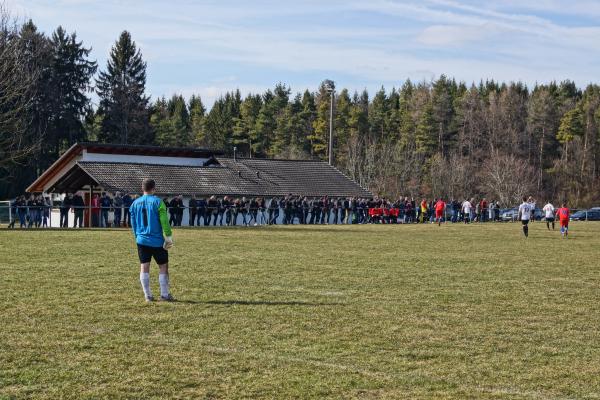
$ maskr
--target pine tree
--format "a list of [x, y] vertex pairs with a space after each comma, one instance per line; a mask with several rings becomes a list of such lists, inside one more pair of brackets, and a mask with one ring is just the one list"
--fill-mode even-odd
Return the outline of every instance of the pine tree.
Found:
[[253, 155], [265, 157], [268, 154], [276, 127], [276, 119], [274, 103], [275, 97], [272, 91], [268, 90], [262, 97], [262, 104], [256, 121], [255, 128], [250, 133], [251, 149]]
[[293, 109], [288, 107], [291, 90], [286, 86], [280, 83], [276, 85], [274, 92], [274, 96], [273, 100], [270, 104], [275, 121], [275, 126], [271, 143], [268, 150], [269, 156], [274, 157], [285, 152], [288, 153], [291, 140], [293, 126], [292, 122], [293, 114]]
[[425, 104], [417, 124], [415, 134], [416, 151], [423, 154], [432, 155], [437, 145], [437, 133], [434, 115], [433, 105], [430, 101]]
[[583, 136], [583, 114], [580, 103], [575, 108], [567, 112], [560, 121], [560, 125], [556, 136], [558, 140], [564, 147], [563, 156], [566, 164], [569, 160], [569, 144], [577, 137]]
[[433, 112], [433, 105], [431, 101], [431, 94], [429, 85], [423, 83], [418, 85], [413, 96], [415, 107], [418, 111], [415, 116], [416, 125], [415, 128], [415, 148], [418, 153], [427, 156], [432, 156], [437, 147], [438, 132], [436, 128]]
[[100, 100], [99, 111], [103, 116], [103, 125], [100, 140], [107, 142], [136, 143], [141, 144], [153, 142], [149, 125], [149, 113], [148, 106], [149, 98], [145, 95], [146, 73], [146, 63], [142, 60], [142, 55], [128, 31], [123, 31], [111, 51], [106, 70], [101, 72], [96, 82], [98, 95]]
[[193, 141], [192, 134], [190, 127], [189, 115], [184, 97], [180, 95], [174, 95], [168, 103], [171, 134], [170, 144], [173, 146], [185, 147], [191, 145]]
[[378, 140], [378, 141], [384, 139], [388, 133], [386, 124], [389, 113], [389, 108], [388, 99], [383, 85], [375, 95], [369, 107], [369, 123], [371, 134], [371, 138]]
[[302, 108], [299, 115], [301, 128], [299, 140], [302, 144], [303, 153], [312, 154], [312, 150], [310, 140], [309, 138], [314, 134], [313, 124], [316, 117], [316, 108], [314, 95], [306, 89], [302, 96], [301, 102]]
[[226, 149], [227, 145], [228, 132], [230, 121], [229, 111], [224, 97], [221, 97], [216, 100], [207, 116], [206, 116], [204, 125], [206, 130], [205, 140], [207, 147], [219, 149]]
[[188, 110], [189, 108], [189, 113], [191, 136], [194, 144], [201, 146], [206, 146], [205, 137], [205, 129], [204, 124], [206, 109], [202, 102], [200, 96], [192, 95], [189, 101]]
[[414, 148], [415, 134], [415, 125], [412, 113], [412, 99], [414, 87], [411, 81], [407, 80], [403, 85], [400, 92], [399, 99], [398, 121], [399, 127], [399, 143], [401, 151], [408, 149]]
[[50, 45], [53, 56], [51, 76], [51, 86], [53, 90], [55, 99], [54, 103], [52, 128], [55, 132], [54, 134], [56, 150], [55, 156], [57, 157], [60, 151], [70, 147], [74, 142], [83, 140], [86, 136], [82, 121], [87, 110], [90, 105], [90, 101], [86, 94], [91, 89], [90, 81], [97, 68], [96, 62], [87, 60], [91, 49], [83, 47], [82, 42], [78, 42], [75, 32], [68, 36], [64, 29], [59, 26], [53, 34], [50, 40]]
[[172, 137], [172, 132], [170, 124], [170, 117], [167, 100], [163, 97], [157, 99], [153, 106], [151, 107], [150, 126], [153, 131], [154, 143], [158, 145], [167, 146], [171, 145]]
[[332, 94], [327, 89], [328, 81], [322, 83], [316, 96], [316, 117], [313, 123], [314, 132], [308, 138], [311, 144], [311, 154], [321, 159], [327, 158], [330, 126], [329, 127], [330, 116], [331, 98]]
[[334, 125], [335, 129], [334, 134], [334, 159], [337, 160], [337, 164], [345, 165], [346, 159], [345, 155], [347, 143], [350, 136], [350, 126], [351, 100], [347, 89], [343, 89], [336, 98], [336, 102], [334, 120]]
[[440, 154], [445, 154], [445, 149], [454, 139], [453, 134], [450, 130], [454, 112], [453, 107], [453, 100], [452, 93], [456, 91], [456, 87], [447, 79], [445, 75], [443, 75], [433, 84], [432, 93], [432, 112], [433, 120], [437, 133], [437, 149]]
[[237, 151], [242, 155], [250, 156], [252, 154], [251, 143], [251, 137], [256, 137], [256, 123], [262, 104], [262, 99], [260, 95], [249, 94], [242, 102], [240, 109], [240, 116], [234, 121], [233, 140], [233, 145], [237, 147]]

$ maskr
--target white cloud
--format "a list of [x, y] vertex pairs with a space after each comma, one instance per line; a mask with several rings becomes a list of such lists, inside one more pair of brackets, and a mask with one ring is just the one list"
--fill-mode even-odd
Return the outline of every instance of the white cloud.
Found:
[[[75, 30], [86, 45], [92, 45], [102, 68], [110, 48], [122, 29], [130, 30], [149, 64], [148, 86], [153, 95], [176, 93], [198, 93], [212, 100], [221, 93], [238, 87], [243, 91], [261, 91], [280, 81], [289, 83], [298, 91], [305, 87], [289, 79], [294, 76], [314, 76], [311, 88], [326, 76], [348, 80], [351, 91], [366, 86], [400, 81], [408, 77], [417, 81], [444, 73], [469, 82], [481, 79], [540, 81], [571, 78], [582, 84], [595, 79], [600, 45], [600, 25], [560, 23], [560, 19], [544, 17], [539, 13], [551, 11], [557, 14], [600, 16], [600, 3], [595, 7], [587, 0], [561, 1], [557, 0], [519, 1], [411, 0], [401, 1], [381, 0], [253, 2], [251, 7], [244, 2], [157, 2], [153, 1], [135, 2], [72, 0], [53, 2], [41, 0], [7, 0], [20, 14], [30, 17], [48, 31], [61, 24], [68, 30]], [[177, 77], [179, 68], [225, 64], [238, 66], [234, 76], [215, 67], [212, 75], [183, 82]], [[251, 78], [253, 71], [280, 71], [269, 84], [258, 83]], [[172, 69], [170, 76], [154, 73], [153, 65], [160, 65], [162, 71]], [[584, 6], [590, 6], [590, 15], [585, 14]], [[247, 77], [238, 70], [248, 71]]]
[[454, 46], [462, 45], [466, 42], [474, 42], [484, 40], [489, 33], [484, 26], [468, 26], [446, 25], [433, 25], [424, 29], [417, 38], [418, 41], [426, 45], [443, 46], [451, 45]]

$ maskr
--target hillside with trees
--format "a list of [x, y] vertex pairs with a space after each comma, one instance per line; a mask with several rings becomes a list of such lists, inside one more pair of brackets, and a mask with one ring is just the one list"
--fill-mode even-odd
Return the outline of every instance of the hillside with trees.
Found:
[[[599, 201], [600, 133], [600, 86], [594, 83], [582, 89], [570, 81], [542, 83], [529, 87], [520, 82], [497, 82], [492, 80], [470, 83], [460, 82], [443, 75], [430, 82], [413, 82], [399, 77], [399, 88], [382, 89], [373, 94], [337, 89], [334, 99], [334, 165], [374, 193], [384, 196], [443, 196], [459, 198], [482, 194], [510, 206], [521, 194], [530, 193], [540, 198], [567, 199], [574, 205], [586, 206]], [[92, 141], [169, 146], [196, 146], [220, 149], [232, 154], [234, 146], [240, 156], [254, 157], [327, 159], [331, 95], [322, 83], [312, 90], [295, 92], [283, 82], [264, 92], [242, 95], [238, 89], [225, 93], [208, 109], [198, 94], [187, 99], [178, 94], [152, 99], [146, 92], [146, 65], [141, 52], [128, 32], [124, 31], [114, 44], [106, 66], [98, 66], [90, 57], [90, 48], [59, 26], [50, 36], [40, 32], [32, 21], [20, 24], [10, 19], [4, 10], [0, 28], [0, 198], [19, 193], [70, 146], [77, 141]], [[99, 103], [92, 105], [93, 90]]]

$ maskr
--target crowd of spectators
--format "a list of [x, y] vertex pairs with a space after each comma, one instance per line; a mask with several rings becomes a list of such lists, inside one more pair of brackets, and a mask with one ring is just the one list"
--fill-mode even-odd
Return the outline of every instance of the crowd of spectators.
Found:
[[[310, 197], [291, 195], [267, 199], [260, 197], [244, 197], [218, 196], [202, 197], [193, 196], [187, 201], [181, 195], [170, 198], [163, 198], [169, 213], [169, 221], [172, 226], [181, 226], [187, 213], [187, 226], [213, 226], [295, 224], [360, 224], [373, 223], [387, 224], [436, 222], [435, 210], [439, 200], [444, 204], [444, 221], [455, 223], [500, 221], [500, 204], [495, 201], [468, 199], [460, 201], [452, 198], [445, 203], [442, 199], [420, 199], [404, 197], [397, 200], [376, 197], [372, 198], [338, 197]], [[60, 213], [60, 227], [83, 227], [87, 209], [92, 227], [128, 227], [130, 223], [129, 207], [138, 195], [133, 194], [109, 193], [104, 192], [92, 196], [90, 204], [86, 205], [81, 194], [66, 193], [58, 206]], [[14, 227], [17, 222], [23, 227], [47, 227], [52, 205], [49, 197], [31, 195], [28, 197], [20, 196], [11, 203], [13, 218], [9, 227]]]

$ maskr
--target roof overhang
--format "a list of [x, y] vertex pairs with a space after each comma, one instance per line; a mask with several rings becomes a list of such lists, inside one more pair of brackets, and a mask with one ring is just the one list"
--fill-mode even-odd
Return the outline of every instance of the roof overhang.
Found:
[[93, 153], [149, 156], [168, 157], [199, 158], [209, 158], [222, 155], [223, 151], [199, 148], [171, 147], [167, 147], [143, 145], [109, 144], [86, 142], [74, 144], [64, 153], [29, 186], [26, 190], [31, 193], [44, 192], [50, 191], [50, 188], [55, 186], [53, 181], [72, 163], [84, 152]]
[[48, 192], [55, 192], [62, 193], [75, 192], [86, 186], [99, 186], [97, 180], [78, 164], [76, 164], [64, 174], [56, 181], [49, 186], [46, 190]]

